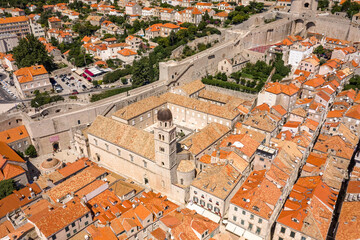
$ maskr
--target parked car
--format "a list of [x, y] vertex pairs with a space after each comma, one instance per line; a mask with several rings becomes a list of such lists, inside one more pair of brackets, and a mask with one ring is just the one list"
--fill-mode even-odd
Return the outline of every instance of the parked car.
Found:
[[72, 93], [72, 95], [75, 95], [80, 93], [78, 91], [74, 89]]
[[84, 85], [82, 85], [82, 89], [84, 90], [88, 88]]
[[74, 80], [74, 77], [70, 77], [71, 80]]

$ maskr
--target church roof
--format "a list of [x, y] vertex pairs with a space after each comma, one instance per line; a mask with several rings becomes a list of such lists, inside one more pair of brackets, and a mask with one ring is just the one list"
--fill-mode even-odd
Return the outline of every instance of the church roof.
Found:
[[151, 160], [155, 160], [155, 147], [154, 138], [153, 134], [149, 133], [145, 131], [109, 118], [104, 117], [99, 115], [88, 129], [88, 134], [95, 136], [132, 152], [139, 155]]

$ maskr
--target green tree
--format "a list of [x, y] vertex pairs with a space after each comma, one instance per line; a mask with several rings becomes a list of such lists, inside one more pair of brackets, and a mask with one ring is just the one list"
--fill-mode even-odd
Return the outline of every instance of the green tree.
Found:
[[22, 38], [19, 42], [18, 46], [13, 49], [13, 56], [15, 60], [17, 65], [19, 68], [28, 67], [35, 65], [42, 65], [49, 71], [55, 69], [56, 65], [54, 64], [53, 57], [49, 55], [44, 45], [33, 35], [29, 35], [25, 38]]
[[37, 152], [34, 146], [33, 145], [29, 145], [29, 147], [25, 150], [25, 154], [30, 157], [33, 158], [37, 157]]
[[9, 180], [4, 180], [0, 181], [0, 199], [2, 199], [9, 195], [13, 193], [14, 190], [16, 190], [15, 183], [13, 179], [7, 179]]
[[153, 79], [150, 79], [149, 73], [150, 69], [149, 62], [149, 58], [147, 57], [145, 57], [135, 62], [134, 61], [133, 66], [132, 85], [135, 87], [142, 86], [142, 85], [150, 83]]
[[329, 0], [319, 0], [318, 3], [318, 9], [324, 10], [328, 8], [329, 4]]

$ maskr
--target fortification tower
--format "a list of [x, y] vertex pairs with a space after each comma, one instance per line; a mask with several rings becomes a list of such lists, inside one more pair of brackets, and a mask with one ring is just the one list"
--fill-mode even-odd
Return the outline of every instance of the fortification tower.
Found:
[[317, 11], [318, 4], [318, 0], [292, 0], [290, 11], [292, 13], [302, 13], [312, 11]]

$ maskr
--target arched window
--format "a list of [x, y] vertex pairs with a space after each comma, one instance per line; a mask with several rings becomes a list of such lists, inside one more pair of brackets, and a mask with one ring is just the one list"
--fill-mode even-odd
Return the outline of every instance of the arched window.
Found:
[[184, 180], [182, 179], [180, 179], [180, 184], [183, 185], [184, 185]]
[[159, 140], [161, 140], [161, 135], [159, 133]]

